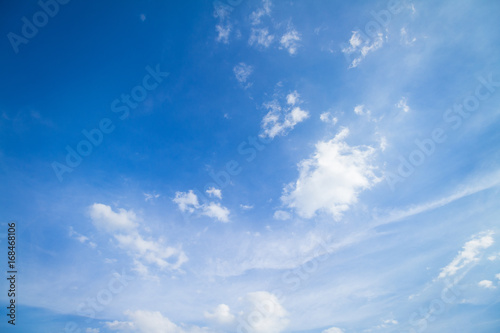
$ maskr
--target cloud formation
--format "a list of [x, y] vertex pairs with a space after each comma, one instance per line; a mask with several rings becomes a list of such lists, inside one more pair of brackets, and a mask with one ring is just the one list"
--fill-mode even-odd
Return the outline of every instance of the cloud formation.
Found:
[[311, 158], [303, 160], [299, 163], [299, 179], [285, 187], [281, 200], [289, 207], [295, 209], [299, 216], [306, 218], [311, 218], [319, 211], [323, 211], [332, 215], [335, 219], [339, 219], [350, 206], [356, 202], [360, 192], [370, 188], [381, 179], [374, 174], [376, 168], [372, 163], [376, 149], [369, 146], [350, 146], [344, 141], [350, 132], [345, 127], [332, 139], [328, 141], [321, 141], [316, 144], [316, 151]]

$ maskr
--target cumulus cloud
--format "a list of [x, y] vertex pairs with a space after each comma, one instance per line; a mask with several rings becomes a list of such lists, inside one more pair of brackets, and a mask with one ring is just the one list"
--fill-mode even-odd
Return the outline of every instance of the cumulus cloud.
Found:
[[249, 45], [255, 45], [253, 44], [259, 45], [265, 48], [269, 47], [274, 40], [274, 35], [270, 34], [267, 28], [252, 28], [250, 37], [248, 41]]
[[217, 189], [213, 187], [210, 187], [210, 188], [206, 190], [206, 192], [209, 196], [214, 197], [221, 199], [222, 199], [222, 193], [220, 189]]
[[[177, 204], [179, 208], [182, 212], [187, 212], [192, 213], [196, 212], [202, 215], [214, 218], [224, 223], [229, 222], [229, 218], [230, 210], [216, 202], [211, 202], [200, 204], [197, 196], [191, 189], [187, 192], [177, 192], [173, 202]], [[222, 198], [222, 194], [220, 189], [216, 189], [212, 187], [206, 191], [211, 196], [220, 199]]]
[[150, 311], [138, 310], [133, 312], [129, 310], [125, 313], [129, 319], [129, 321], [120, 321], [106, 322], [105, 324], [108, 329], [122, 332], [145, 333], [175, 333], [202, 332], [202, 328], [194, 327], [190, 329], [185, 329], [177, 325], [157, 311]]
[[241, 62], [233, 68], [233, 71], [237, 80], [241, 83], [246, 83], [247, 80], [253, 71], [253, 70], [252, 66], [250, 66], [242, 62]]
[[118, 209], [119, 213], [114, 212], [109, 206], [95, 203], [89, 207], [89, 214], [94, 225], [99, 227], [104, 226], [106, 231], [110, 233], [118, 243], [118, 246], [128, 252], [133, 258], [135, 263], [141, 263], [140, 267], [136, 265], [139, 272], [146, 273], [148, 272], [147, 264], [155, 266], [161, 269], [179, 269], [181, 265], [188, 261], [187, 257], [181, 249], [167, 246], [161, 241], [157, 241], [152, 239], [148, 239], [141, 235], [138, 229], [137, 217], [132, 210]]
[[269, 110], [262, 120], [262, 127], [263, 131], [261, 134], [262, 137], [266, 137], [273, 138], [278, 135], [284, 136], [298, 124], [309, 117], [309, 112], [302, 109], [295, 104], [299, 102], [299, 94], [295, 91], [287, 95], [286, 100], [286, 105], [281, 106], [276, 99], [263, 105]]
[[384, 36], [381, 32], [377, 33], [373, 39], [367, 39], [363, 40], [359, 31], [353, 31], [350, 39], [349, 44], [341, 49], [344, 54], [350, 58], [351, 54], [355, 56], [348, 68], [353, 68], [357, 67], [366, 56], [370, 53], [382, 47], [384, 42]]
[[235, 319], [235, 317], [230, 311], [230, 307], [225, 304], [220, 304], [215, 308], [213, 312], [205, 312], [204, 314], [205, 318], [212, 320], [222, 325], [228, 325], [234, 323]]
[[222, 206], [218, 203], [211, 202], [203, 205], [202, 210], [202, 215], [203, 215], [214, 218], [220, 221], [225, 223], [229, 222], [229, 215], [230, 211], [227, 208]]
[[301, 39], [300, 35], [295, 29], [291, 28], [289, 28], [286, 33], [282, 36], [280, 41], [281, 47], [282, 47], [288, 50], [289, 54], [292, 55], [296, 54], [299, 43]]
[[289, 322], [289, 316], [287, 312], [280, 303], [277, 297], [273, 294], [263, 291], [248, 293], [244, 300], [245, 302], [245, 306], [238, 319], [238, 326], [237, 331], [244, 331], [258, 333], [278, 333], [283, 331], [287, 326]]
[[128, 211], [119, 207], [118, 212], [114, 212], [111, 207], [103, 204], [98, 203], [94, 203], [90, 208], [90, 216], [95, 226], [100, 229], [104, 229], [108, 231], [127, 230], [131, 230], [136, 228], [137, 224], [137, 218], [135, 214], [132, 210]]
[[487, 232], [474, 235], [470, 241], [466, 242], [463, 248], [455, 258], [446, 266], [442, 269], [438, 277], [439, 278], [443, 278], [455, 275], [458, 271], [464, 268], [469, 265], [473, 264], [479, 261], [479, 257], [482, 251], [494, 244], [494, 240], [492, 236], [493, 234], [492, 230]]
[[494, 286], [492, 281], [488, 280], [483, 280], [478, 283], [478, 286], [488, 289], [495, 289], [496, 287]]
[[177, 204], [179, 208], [182, 212], [186, 212], [187, 211], [192, 213], [196, 209], [198, 209], [200, 205], [198, 201], [198, 197], [194, 194], [192, 190], [187, 191], [189, 192], [176, 192], [175, 197], [172, 201]]
[[317, 211], [323, 211], [329, 213], [337, 219], [356, 202], [360, 192], [370, 188], [381, 179], [374, 174], [375, 166], [371, 163], [376, 150], [369, 146], [349, 146], [344, 140], [350, 132], [345, 127], [330, 141], [321, 141], [316, 144], [316, 151], [311, 158], [303, 160], [299, 163], [299, 178], [284, 189], [284, 193], [281, 199], [283, 203], [296, 210], [301, 217], [310, 218], [314, 216]]

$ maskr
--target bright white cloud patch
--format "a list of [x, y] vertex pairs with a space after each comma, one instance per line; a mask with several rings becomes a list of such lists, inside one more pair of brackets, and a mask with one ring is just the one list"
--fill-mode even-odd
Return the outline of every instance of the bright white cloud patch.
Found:
[[248, 41], [249, 45], [255, 45], [253, 44], [259, 45], [265, 48], [269, 47], [273, 41], [274, 39], [274, 35], [270, 34], [267, 28], [262, 28], [258, 29], [252, 28], [250, 37]]
[[405, 112], [409, 112], [410, 110], [410, 108], [407, 103], [407, 99], [406, 97], [402, 97], [395, 106]]
[[299, 46], [300, 39], [301, 41], [300, 35], [295, 29], [291, 28], [289, 28], [287, 32], [281, 37], [280, 43], [282, 47], [288, 50], [289, 54], [293, 55], [296, 54], [296, 53]]
[[317, 211], [325, 211], [337, 219], [356, 202], [360, 192], [370, 188], [381, 179], [374, 175], [375, 166], [371, 164], [375, 151], [374, 147], [360, 146], [351, 147], [344, 140], [349, 132], [348, 128], [344, 128], [331, 141], [321, 141], [316, 144], [316, 151], [311, 159], [305, 159], [299, 163], [299, 178], [295, 183], [289, 184], [284, 190], [282, 198], [283, 203], [296, 210], [301, 217], [310, 218], [314, 216]]
[[330, 328], [326, 330], [322, 331], [322, 333], [343, 333], [345, 332], [341, 329], [336, 327], [331, 327], [333, 328]]
[[[139, 232], [137, 228], [138, 224], [136, 223], [137, 219], [134, 212], [123, 209], [118, 209], [120, 213], [116, 213], [108, 206], [101, 204], [93, 204], [89, 209], [89, 214], [94, 225], [98, 227], [105, 225], [105, 230], [112, 234], [119, 247], [123, 249], [133, 257], [137, 270], [145, 274], [149, 272], [147, 265], [155, 266], [162, 270], [165, 269], [177, 269], [189, 259], [181, 249], [167, 246], [163, 242], [144, 237]], [[136, 264], [140, 263], [140, 267]]]
[[466, 242], [464, 246], [462, 251], [454, 258], [452, 262], [442, 269], [438, 277], [443, 278], [455, 275], [458, 271], [467, 266], [474, 263], [478, 262], [481, 251], [493, 245], [494, 241], [492, 236], [494, 232], [490, 231], [485, 233], [481, 233], [473, 236], [472, 240]]
[[350, 64], [348, 68], [353, 68], [357, 67], [366, 56], [370, 53], [382, 47], [384, 42], [384, 35], [380, 32], [372, 39], [363, 40], [359, 31], [353, 31], [352, 35], [349, 41], [349, 45], [342, 48], [342, 52], [350, 58], [351, 54], [355, 57]]
[[237, 331], [240, 332], [267, 333], [278, 333], [284, 331], [289, 322], [289, 316], [287, 312], [280, 303], [276, 296], [268, 292], [261, 291], [247, 294], [245, 301], [245, 307], [238, 319], [238, 326]]
[[[173, 202], [177, 204], [179, 208], [182, 212], [186, 212], [192, 213], [197, 212], [201, 215], [207, 216], [218, 220], [225, 223], [229, 222], [229, 218], [230, 210], [216, 202], [211, 202], [200, 204], [197, 196], [191, 189], [187, 192], [177, 192]], [[211, 196], [219, 199], [223, 198], [220, 189], [211, 188], [206, 191]]]
[[128, 211], [119, 207], [118, 212], [114, 212], [111, 207], [103, 204], [98, 203], [94, 203], [89, 210], [92, 221], [96, 227], [100, 229], [104, 229], [108, 231], [113, 231], [130, 230], [134, 229], [137, 225], [137, 219], [136, 215], [132, 210]]
[[153, 311], [136, 310], [138, 311], [127, 311], [126, 314], [130, 321], [122, 322], [118, 321], [104, 323], [108, 329], [122, 332], [145, 333], [175, 333], [202, 332], [203, 330], [197, 327], [193, 327], [190, 329], [185, 329], [177, 325], [157, 311], [151, 312]]
[[177, 204], [180, 210], [183, 212], [187, 211], [192, 213], [195, 209], [199, 208], [200, 204], [199, 204], [197, 196], [193, 192], [192, 190], [189, 190], [189, 192], [176, 192], [175, 199], [174, 197], [173, 202]]
[[214, 197], [221, 199], [222, 199], [222, 193], [220, 189], [217, 189], [213, 187], [210, 187], [210, 188], [206, 190], [206, 192], [209, 196]]
[[235, 320], [235, 316], [230, 312], [230, 307], [225, 304], [220, 304], [215, 308], [213, 312], [205, 312], [204, 314], [205, 318], [212, 320], [213, 320], [219, 324], [226, 325], [232, 324]]
[[278, 135], [284, 136], [298, 124], [309, 117], [309, 112], [302, 109], [298, 106], [294, 105], [299, 102], [299, 94], [295, 91], [287, 95], [287, 103], [283, 106], [280, 105], [276, 99], [263, 105], [269, 110], [269, 111], [262, 120], [262, 127], [263, 131], [261, 136], [266, 137], [273, 138]]
[[203, 215], [214, 218], [220, 221], [225, 223], [229, 222], [229, 215], [230, 211], [225, 207], [222, 206], [218, 203], [211, 202], [211, 203], [202, 206], [202, 215]]
[[233, 68], [233, 71], [237, 80], [241, 83], [245, 83], [253, 71], [252, 67], [242, 62], [241, 62]]
[[338, 119], [331, 114], [331, 112], [323, 112], [320, 116], [320, 120], [323, 122], [328, 123], [334, 125], [338, 122]]
[[500, 280], [500, 273], [498, 274], [496, 274], [495, 277], [496, 279]]
[[488, 289], [495, 289], [495, 286], [494, 286], [492, 281], [488, 280], [483, 280], [478, 283], [478, 286]]

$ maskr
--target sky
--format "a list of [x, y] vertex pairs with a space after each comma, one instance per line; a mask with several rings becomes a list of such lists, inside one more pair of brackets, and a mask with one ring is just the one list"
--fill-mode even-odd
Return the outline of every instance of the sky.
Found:
[[0, 241], [2, 270], [7, 277], [8, 223], [16, 222], [16, 325], [8, 324], [9, 280], [0, 282], [1, 332], [264, 333], [467, 332], [498, 333], [500, 329], [500, 133], [500, 3], [492, 0], [388, 1], [335, 0], [105, 1], [2, 1], [0, 57]]

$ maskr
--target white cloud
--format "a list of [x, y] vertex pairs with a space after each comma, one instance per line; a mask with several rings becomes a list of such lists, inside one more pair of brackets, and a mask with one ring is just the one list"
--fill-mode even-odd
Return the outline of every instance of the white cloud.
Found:
[[173, 200], [173, 202], [177, 204], [179, 208], [182, 212], [188, 211], [192, 213], [196, 209], [200, 207], [197, 196], [193, 193], [192, 189], [187, 192], [176, 192], [176, 196]]
[[471, 240], [465, 243], [462, 250], [453, 260], [453, 261], [442, 269], [438, 277], [439, 278], [443, 278], [454, 275], [460, 270], [470, 264], [473, 264], [479, 261], [479, 257], [481, 253], [481, 250], [485, 249], [493, 245], [494, 241], [492, 236], [494, 232], [490, 231], [489, 232], [481, 233], [473, 236]]
[[239, 318], [238, 323], [240, 331], [250, 331], [256, 333], [278, 333], [283, 331], [287, 326], [289, 322], [287, 311], [283, 307], [276, 296], [268, 292], [262, 291], [247, 294], [245, 298], [245, 307]]
[[204, 204], [202, 208], [203, 210], [202, 215], [205, 215], [209, 217], [215, 218], [220, 221], [225, 223], [229, 222], [229, 215], [230, 211], [225, 207], [222, 206], [218, 203], [217, 203], [212, 202], [208, 204]]
[[496, 274], [495, 277], [496, 279], [500, 280], [500, 273], [498, 274]]
[[276, 99], [263, 105], [270, 111], [263, 117], [262, 126], [263, 132], [260, 136], [272, 138], [278, 135], [284, 136], [298, 124], [309, 117], [309, 112], [301, 109], [299, 106], [294, 106], [295, 103], [299, 102], [299, 94], [295, 91], [287, 95], [287, 105], [281, 107]]
[[222, 199], [222, 193], [220, 189], [217, 189], [213, 187], [210, 187], [210, 188], [206, 190], [206, 192], [209, 196], [214, 197], [221, 199]]
[[379, 146], [382, 151], [386, 151], [384, 150], [386, 149], [388, 145], [387, 140], [385, 136], [383, 136], [380, 138], [380, 142]]
[[365, 106], [366, 105], [358, 105], [354, 107], [354, 113], [361, 116], [362, 115], [370, 115], [370, 110], [367, 110]]
[[323, 330], [322, 333], [343, 333], [345, 332], [341, 329], [336, 327], [333, 327], [326, 330]]
[[225, 44], [229, 43], [229, 38], [232, 28], [230, 21], [229, 23], [229, 18], [231, 10], [230, 6], [225, 5], [218, 1], [214, 2], [214, 17], [218, 18], [218, 22], [216, 25], [217, 38], [215, 39], [219, 42], [225, 43]]
[[398, 102], [396, 105], [396, 107], [397, 107], [405, 112], [409, 112], [410, 110], [410, 108], [407, 103], [407, 99], [406, 97], [402, 97]]
[[97, 328], [87, 328], [85, 332], [88, 333], [98, 333], [101, 331]]
[[263, 7], [251, 13], [250, 18], [252, 25], [257, 25], [261, 23], [261, 18], [265, 16], [270, 16], [271, 10], [271, 1], [269, 0], [263, 0]]
[[105, 230], [112, 234], [117, 242], [119, 247], [125, 250], [134, 258], [134, 262], [141, 263], [142, 272], [146, 272], [147, 268], [144, 264], [154, 265], [161, 269], [178, 269], [184, 263], [188, 261], [188, 259], [184, 252], [178, 248], [170, 247], [165, 245], [160, 241], [155, 241], [151, 239], [146, 239], [141, 235], [137, 229], [137, 218], [134, 212], [123, 209], [118, 209], [120, 213], [115, 213], [109, 206], [101, 204], [94, 204], [89, 207], [90, 216], [94, 225], [99, 226], [112, 226], [111, 228], [106, 227]]
[[212, 313], [210, 312], [205, 312], [204, 314], [205, 318], [213, 320], [220, 324], [224, 325], [228, 325], [234, 323], [235, 319], [235, 317], [230, 311], [230, 307], [225, 304], [221, 304], [216, 307]]
[[295, 91], [293, 92], [288, 94], [286, 98], [287, 102], [287, 104], [291, 105], [295, 105], [299, 100], [299, 94]]
[[241, 83], [245, 83], [253, 71], [252, 67], [242, 62], [241, 62], [233, 68], [233, 71], [237, 80]]
[[146, 202], [150, 200], [156, 199], [160, 197], [160, 194], [150, 193], [143, 193], [145, 197], [145, 200]]
[[370, 163], [376, 150], [369, 146], [360, 146], [350, 147], [344, 140], [350, 131], [344, 128], [331, 141], [321, 141], [316, 144], [316, 151], [310, 159], [302, 160], [299, 164], [299, 177], [295, 183], [290, 184], [284, 189], [284, 193], [281, 199], [288, 207], [295, 208], [300, 217], [311, 218], [318, 211], [324, 211], [331, 214], [337, 219], [356, 202], [359, 192], [370, 188], [381, 179], [374, 175], [375, 167]]
[[488, 280], [483, 280], [478, 283], [478, 286], [488, 289], [495, 289], [496, 287], [494, 286], [492, 281]]
[[137, 219], [136, 215], [132, 210], [128, 211], [124, 209], [119, 208], [117, 213], [112, 210], [110, 206], [98, 203], [94, 203], [90, 208], [89, 212], [93, 222], [96, 227], [100, 229], [104, 229], [108, 231], [114, 231], [131, 230], [136, 228], [137, 224]]
[[[182, 212], [188, 211], [186, 212], [192, 213], [197, 212], [202, 215], [214, 218], [224, 223], [229, 222], [229, 217], [230, 211], [225, 207], [220, 205], [219, 203], [211, 202], [200, 204], [197, 196], [191, 189], [187, 192], [176, 192], [176, 196], [173, 200], [178, 206]], [[206, 191], [210, 196], [214, 196], [220, 199], [222, 196], [220, 189], [211, 188]]]
[[274, 214], [273, 217], [274, 219], [281, 220], [289, 220], [291, 217], [290, 213], [281, 210], [277, 210]]
[[323, 122], [333, 124], [331, 125], [335, 125], [338, 121], [339, 120], [330, 113], [332, 112], [323, 112], [320, 116], [320, 120]]
[[291, 28], [289, 28], [287, 32], [282, 36], [280, 42], [281, 46], [287, 49], [289, 53], [289, 54], [293, 55], [296, 54], [299, 43], [297, 43], [301, 40], [300, 35], [295, 29]]
[[228, 24], [220, 24], [216, 25], [217, 36], [216, 40], [225, 44], [228, 44], [229, 42], [229, 38], [231, 30], [231, 26], [228, 22]]
[[267, 28], [262, 28], [258, 29], [252, 28], [250, 37], [248, 41], [249, 45], [253, 45], [255, 43], [262, 46], [266, 48], [270, 46], [274, 39], [274, 35], [269, 34], [269, 32]]
[[382, 47], [384, 40], [384, 36], [380, 31], [372, 40], [368, 39], [363, 41], [359, 31], [353, 31], [347, 47], [342, 48], [342, 52], [346, 55], [357, 54], [357, 57], [353, 59], [348, 68], [353, 68], [357, 67], [364, 58], [370, 53]]
[[244, 210], [250, 210], [254, 208], [254, 206], [252, 205], [248, 205], [240, 204], [240, 207]]
[[107, 329], [116, 330], [122, 332], [153, 333], [183, 333], [187, 331], [178, 326], [165, 317], [158, 311], [154, 312], [139, 310], [133, 312], [128, 310], [125, 314], [129, 317], [130, 321], [124, 322], [117, 321], [111, 322], [106, 322]]

